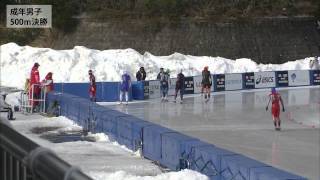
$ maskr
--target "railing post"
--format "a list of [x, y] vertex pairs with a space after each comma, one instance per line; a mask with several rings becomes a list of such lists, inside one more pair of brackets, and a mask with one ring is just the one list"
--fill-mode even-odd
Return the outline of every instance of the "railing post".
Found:
[[0, 159], [0, 164], [1, 162], [0, 171], [0, 179], [6, 179], [6, 154], [5, 150], [0, 147], [0, 154], [1, 152]]

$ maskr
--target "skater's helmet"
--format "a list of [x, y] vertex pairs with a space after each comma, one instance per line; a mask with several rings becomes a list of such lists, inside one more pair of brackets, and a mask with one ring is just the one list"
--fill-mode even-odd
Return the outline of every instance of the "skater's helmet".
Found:
[[92, 70], [91, 69], [87, 72], [90, 74], [92, 74]]
[[39, 67], [40, 65], [40, 64], [36, 62], [35, 64], [34, 62], [34, 67]]
[[271, 90], [272, 93], [276, 93], [276, 88], [274, 87], [272, 87]]

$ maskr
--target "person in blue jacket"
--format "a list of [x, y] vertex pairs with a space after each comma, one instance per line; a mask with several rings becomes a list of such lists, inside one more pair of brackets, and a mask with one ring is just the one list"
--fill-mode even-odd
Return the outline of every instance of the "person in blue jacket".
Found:
[[127, 71], [126, 70], [122, 76], [121, 76], [120, 93], [120, 104], [122, 104], [123, 99], [123, 95], [124, 97], [125, 95], [126, 105], [128, 105], [129, 97], [129, 91], [131, 87], [131, 78]]

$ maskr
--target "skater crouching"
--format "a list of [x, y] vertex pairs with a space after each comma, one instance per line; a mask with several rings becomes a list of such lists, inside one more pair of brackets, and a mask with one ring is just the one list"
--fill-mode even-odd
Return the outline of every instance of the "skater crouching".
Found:
[[285, 107], [284, 109], [283, 101], [280, 95], [276, 90], [277, 89], [273, 88], [271, 90], [271, 94], [269, 95], [269, 99], [268, 103], [266, 107], [266, 111], [268, 111], [268, 109], [270, 101], [272, 102], [272, 111], [271, 109], [272, 117], [274, 122], [275, 130], [281, 130], [280, 110], [280, 101], [282, 106], [282, 111], [285, 112]]

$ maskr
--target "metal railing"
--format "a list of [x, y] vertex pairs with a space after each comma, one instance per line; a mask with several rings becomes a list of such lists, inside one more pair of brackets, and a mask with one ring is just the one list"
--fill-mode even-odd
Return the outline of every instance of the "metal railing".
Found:
[[[37, 112], [44, 113], [45, 113], [46, 105], [45, 101], [46, 99], [46, 95], [45, 86], [43, 86], [39, 84], [33, 84], [31, 88], [31, 95], [30, 92], [21, 92], [20, 99], [21, 99], [20, 110], [23, 113], [31, 113], [35, 112], [35, 107], [39, 107], [38, 108]], [[37, 97], [34, 91], [35, 87], [37, 87], [40, 89], [40, 93]], [[39, 104], [35, 106], [35, 103], [37, 103]]]
[[50, 150], [46, 148], [40, 146], [25, 137], [12, 129], [10, 125], [2, 122], [0, 118], [0, 179], [3, 180], [93, 180], [86, 175], [78, 168], [74, 166], [71, 166], [57, 156]]

